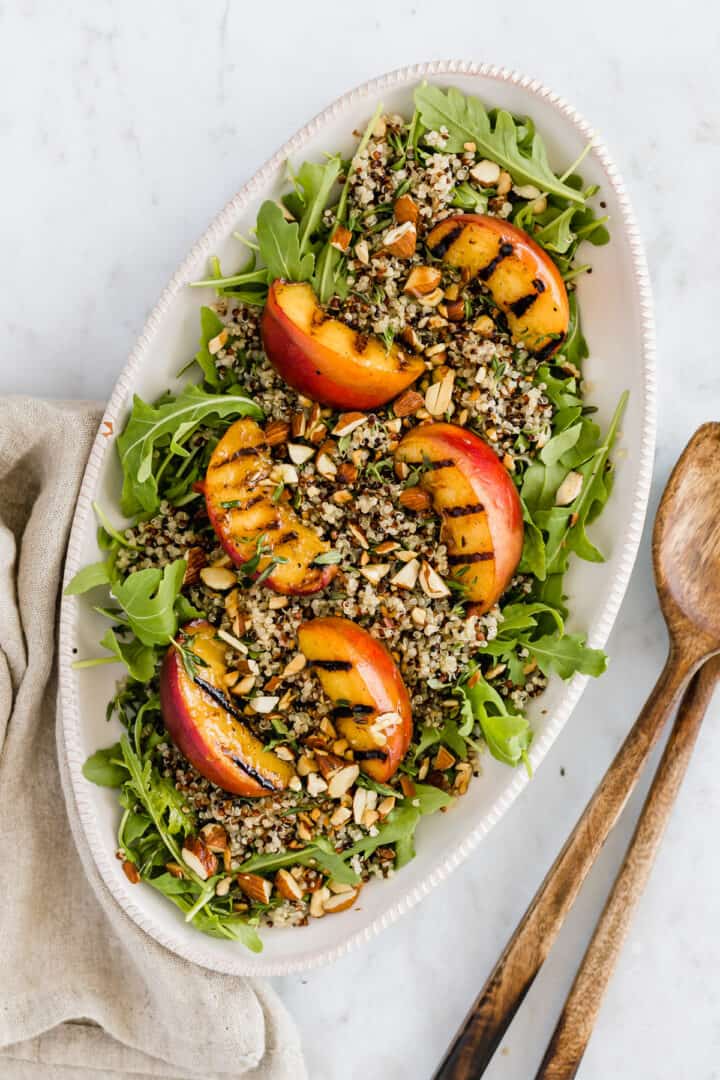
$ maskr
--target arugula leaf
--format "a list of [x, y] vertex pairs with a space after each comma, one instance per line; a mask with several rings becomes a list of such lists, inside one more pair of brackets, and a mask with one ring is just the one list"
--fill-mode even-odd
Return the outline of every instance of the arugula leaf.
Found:
[[241, 865], [239, 872], [272, 873], [285, 866], [298, 864], [305, 865], [319, 865], [336, 880], [348, 884], [357, 884], [361, 878], [345, 863], [348, 853], [337, 854], [325, 838], [320, 837], [311, 844], [299, 850], [267, 855], [253, 855]]
[[120, 641], [113, 630], [109, 628], [100, 640], [100, 645], [114, 654], [120, 662], [125, 665], [131, 677], [142, 684], [151, 681], [155, 671], [156, 661], [155, 649], [150, 645], [146, 644], [135, 638], [128, 642]]
[[533, 641], [525, 641], [524, 643], [536, 660], [540, 669], [548, 676], [554, 671], [567, 681], [576, 671], [596, 677], [602, 674], [607, 669], [607, 657], [603, 651], [589, 648], [585, 645], [583, 636], [578, 634], [563, 634], [560, 630]]
[[123, 760], [120, 744], [117, 743], [111, 746], [97, 751], [86, 760], [82, 767], [83, 776], [88, 780], [97, 785], [113, 788], [119, 788], [127, 780], [128, 772]]
[[124, 513], [129, 516], [145, 511], [150, 512], [156, 510], [160, 502], [157, 477], [155, 473], [156, 452], [162, 449], [172, 455], [187, 456], [188, 452], [183, 446], [200, 425], [209, 421], [213, 417], [220, 419], [233, 416], [249, 416], [262, 420], [263, 411], [247, 397], [231, 388], [225, 393], [217, 395], [205, 391], [199, 386], [188, 386], [178, 395], [164, 398], [158, 405], [149, 405], [136, 395], [133, 400], [133, 409], [123, 433], [118, 437], [117, 444], [123, 475], [121, 506]]
[[544, 580], [546, 576], [546, 557], [545, 544], [542, 532], [533, 520], [525, 501], [521, 498], [524, 524], [524, 534], [522, 556], [517, 570], [521, 573], [531, 573], [539, 580]]
[[574, 204], [584, 205], [583, 195], [556, 176], [549, 164], [544, 143], [535, 132], [526, 147], [520, 146], [521, 130], [511, 115], [502, 109], [496, 112], [493, 124], [487, 110], [477, 98], [466, 96], [452, 87], [445, 93], [435, 85], [422, 85], [415, 90], [415, 104], [420, 113], [422, 123], [427, 130], [439, 131], [443, 126], [448, 132], [446, 151], [451, 153], [462, 152], [466, 141], [475, 142], [479, 154], [496, 162], [510, 174], [516, 183], [535, 185], [543, 191], [560, 197]]
[[257, 223], [257, 237], [261, 256], [266, 266], [269, 280], [281, 279], [300, 282], [310, 279], [314, 266], [314, 258], [310, 252], [301, 253], [298, 223], [287, 221], [281, 208], [275, 202], [268, 200], [263, 203], [258, 214]]
[[467, 727], [471, 718], [478, 723], [491, 754], [498, 760], [512, 766], [524, 762], [529, 771], [527, 754], [532, 738], [532, 733], [529, 723], [523, 715], [512, 713], [501, 696], [484, 678], [475, 667], [466, 679], [457, 686], [464, 699], [464, 714]]
[[441, 727], [426, 726], [422, 728], [420, 739], [414, 752], [414, 760], [416, 761], [431, 747], [439, 743], [444, 743], [455, 755], [463, 760], [467, 757], [467, 748], [464, 741], [459, 732], [457, 723], [449, 718]]
[[[325, 305], [335, 294], [345, 299], [348, 289], [344, 274], [340, 271], [342, 254], [331, 245], [328, 239], [317, 259], [314, 275], [312, 281], [313, 288], [321, 303]], [[347, 170], [345, 180], [335, 214], [336, 225], [343, 225], [345, 221], [351, 180], [356, 168], [356, 162], [365, 150], [382, 110], [382, 105], [379, 103], [368, 124]]]
[[83, 594], [99, 586], [109, 584], [110, 578], [107, 561], [102, 561], [87, 566], [79, 570], [65, 588], [64, 595], [69, 596]]
[[489, 196], [487, 192], [476, 189], [466, 181], [455, 187], [450, 205], [477, 213], [486, 213], [488, 204]]
[[567, 336], [560, 353], [579, 370], [582, 366], [582, 362], [590, 355], [586, 340], [582, 333], [576, 293], [571, 290], [568, 294], [569, 308], [569, 320]]
[[131, 573], [121, 582], [115, 582], [113, 592], [128, 618], [130, 628], [144, 645], [167, 645], [176, 634], [178, 621], [175, 604], [181, 589], [186, 566], [185, 560], [180, 559], [162, 568], [148, 568]]
[[195, 355], [194, 360], [202, 371], [206, 383], [214, 388], [220, 387], [221, 381], [215, 362], [208, 348], [209, 342], [222, 332], [224, 324], [217, 314], [210, 307], [204, 306], [201, 309], [201, 342], [199, 350]]
[[335, 155], [322, 164], [304, 162], [294, 179], [297, 199], [297, 204], [290, 206], [291, 211], [295, 210], [294, 214], [299, 220], [299, 249], [301, 254], [310, 250], [312, 237], [320, 225], [332, 190], [339, 177], [342, 165], [340, 157]]

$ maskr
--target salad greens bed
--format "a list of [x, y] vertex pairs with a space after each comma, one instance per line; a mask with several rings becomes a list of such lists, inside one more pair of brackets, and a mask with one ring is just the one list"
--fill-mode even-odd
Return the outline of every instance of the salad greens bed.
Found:
[[[597, 563], [604, 559], [587, 532], [611, 495], [613, 474], [611, 454], [627, 399], [624, 394], [607, 429], [602, 430], [582, 395], [582, 365], [587, 356], [573, 283], [590, 266], [576, 262], [580, 242], [608, 243], [606, 220], [589, 205], [598, 188], [584, 186], [575, 162], [557, 176], [531, 119], [485, 108], [477, 99], [429, 85], [415, 90], [415, 111], [408, 124], [387, 134], [395, 170], [421, 165], [439, 150], [430, 133], [441, 133], [443, 154], [460, 153], [470, 144], [509, 173], [515, 186], [531, 185], [544, 195], [543, 200], [513, 199], [510, 221], [527, 231], [554, 261], [570, 288], [570, 331], [559, 353], [536, 368], [532, 378], [553, 406], [552, 434], [534, 457], [523, 434], [517, 435], [515, 479], [522, 501], [526, 537], [519, 571], [530, 589], [511, 588], [502, 601], [497, 634], [485, 642], [451, 689], [459, 707], [440, 726], [416, 717], [416, 737], [400, 771], [414, 782], [414, 795], [406, 798], [396, 784], [379, 784], [361, 774], [359, 785], [397, 802], [376, 828], [338, 850], [329, 837], [319, 835], [302, 848], [254, 855], [203, 880], [182, 858], [182, 841], [198, 830], [197, 813], [164, 770], [157, 749], [167, 743], [157, 690], [159, 666], [167, 648], [177, 648], [191, 678], [202, 662], [178, 636], [183, 623], [206, 613], [191, 600], [185, 585], [187, 554], [160, 565], [128, 570], [143, 553], [137, 529], [113, 526], [105, 509], [95, 505], [101, 560], [81, 570], [66, 588], [66, 595], [92, 594], [93, 608], [108, 620], [100, 656], [77, 661], [76, 668], [122, 663], [126, 673], [107, 709], [107, 719], [116, 716], [125, 730], [119, 742], [90, 756], [83, 771], [89, 781], [118, 790], [122, 810], [116, 844], [130, 880], [142, 880], [168, 897], [199, 930], [261, 949], [257, 928], [277, 901], [239, 905], [236, 892], [218, 885], [242, 872], [271, 875], [284, 867], [306, 866], [339, 884], [357, 885], [377, 849], [394, 849], [394, 870], [414, 856], [414, 833], [422, 816], [451, 806], [453, 793], [418, 779], [418, 763], [431, 747], [445, 745], [459, 761], [474, 761], [486, 749], [502, 763], [528, 766], [531, 725], [508, 693], [486, 676], [491, 666], [502, 663], [513, 686], [522, 689], [532, 669], [567, 680], [577, 672], [597, 676], [605, 670], [606, 657], [564, 626], [568, 614], [563, 582], [572, 555]], [[116, 443], [123, 479], [119, 510], [134, 527], [150, 520], [164, 504], [194, 512], [201, 501], [197, 489], [217, 440], [239, 416], [263, 420], [264, 411], [237, 379], [236, 369], [218, 365], [211, 346], [225, 326], [216, 309], [201, 307], [201, 344], [189, 367], [202, 377], [150, 404], [135, 395], [129, 418]], [[251, 254], [237, 273], [224, 274], [216, 258], [199, 286], [213, 286], [219, 299], [262, 309], [273, 280], [310, 281], [322, 304], [343, 302], [354, 289], [346, 255], [330, 242], [336, 227], [343, 224], [356, 239], [392, 224], [392, 207], [379, 207], [369, 228], [351, 197], [351, 181], [382, 113], [378, 107], [350, 161], [335, 153], [320, 163], [305, 162], [290, 178], [291, 189], [280, 205], [269, 200], [260, 208], [253, 237], [240, 238]], [[484, 214], [493, 193], [466, 178], [453, 189], [451, 207]], [[568, 505], [556, 505], [557, 492], [573, 473], [578, 491]], [[289, 733], [279, 718], [267, 746], [281, 743]], [[249, 580], [254, 566], [238, 569], [240, 587], [263, 589]], [[396, 198], [411, 188], [410, 178], [395, 189]], [[167, 865], [182, 867], [182, 876], [168, 872]]]

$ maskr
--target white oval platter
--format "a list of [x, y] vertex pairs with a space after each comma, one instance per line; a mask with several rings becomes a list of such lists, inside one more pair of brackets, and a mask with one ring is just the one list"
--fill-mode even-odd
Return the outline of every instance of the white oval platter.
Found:
[[[175, 375], [197, 348], [200, 304], [212, 300], [185, 285], [205, 275], [208, 255], [218, 254], [226, 267], [239, 262], [233, 230], [249, 231], [261, 202], [283, 190], [286, 160], [320, 159], [324, 151], [352, 151], [354, 129], [362, 129], [380, 100], [387, 111], [411, 114], [413, 86], [424, 79], [478, 96], [485, 104], [532, 116], [547, 144], [551, 161], [558, 169], [575, 160], [588, 140], [593, 146], [581, 169], [586, 182], [598, 183], [611, 220], [611, 244], [590, 250], [593, 272], [578, 285], [583, 324], [592, 357], [585, 368], [592, 402], [599, 407], [599, 421], [606, 425], [623, 389], [631, 391], [619, 446], [615, 487], [606, 511], [593, 527], [593, 540], [609, 555], [604, 565], [575, 561], [567, 580], [572, 614], [570, 628], [587, 630], [590, 645], [605, 645], [628, 583], [642, 531], [652, 471], [655, 432], [653, 316], [645, 258], [625, 187], [605, 148], [575, 110], [544, 86], [518, 73], [481, 64], [451, 61], [416, 65], [387, 74], [347, 93], [302, 129], [265, 164], [218, 215], [175, 274], [151, 314], [107, 406], [104, 419], [117, 434], [126, 420], [133, 391], [150, 401], [176, 382]], [[111, 665], [73, 672], [72, 658], [96, 653], [102, 620], [82, 598], [66, 598], [61, 611], [59, 662], [63, 739], [71, 785], [87, 843], [101, 875], [116, 900], [142, 929], [172, 951], [208, 968], [234, 974], [284, 974], [329, 962], [389, 926], [440, 882], [471, 852], [529, 781], [523, 768], [513, 771], [486, 756], [482, 776], [450, 812], [427, 819], [419, 827], [416, 859], [391, 879], [366, 886], [359, 909], [316, 921], [304, 928], [265, 930], [263, 954], [252, 955], [240, 944], [208, 938], [184, 923], [181, 913], [150, 888], [130, 885], [114, 855], [118, 812], [115, 792], [94, 786], [83, 778], [81, 768], [86, 756], [118, 737], [119, 723], [106, 724], [105, 707], [121, 670]], [[97, 559], [92, 501], [97, 499], [104, 508], [117, 506], [121, 476], [106, 422], [95, 440], [82, 485], [69, 544], [66, 581], [83, 565]], [[586, 677], [576, 676], [567, 684], [556, 678], [529, 712], [536, 733], [530, 756], [535, 770], [568, 719], [584, 688]]]

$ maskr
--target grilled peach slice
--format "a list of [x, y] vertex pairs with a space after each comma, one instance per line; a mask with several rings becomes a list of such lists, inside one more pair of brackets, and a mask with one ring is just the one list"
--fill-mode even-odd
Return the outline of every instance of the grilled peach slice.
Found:
[[425, 368], [423, 361], [404, 352], [394, 343], [389, 349], [376, 337], [359, 334], [341, 321], [325, 316], [310, 285], [276, 280], [272, 284], [262, 318], [261, 329], [266, 354], [279, 373], [291, 387], [316, 401], [336, 408], [366, 410], [382, 405], [402, 392], [422, 374]]
[[225, 694], [223, 678], [226, 673], [225, 655], [226, 647], [216, 636], [216, 630], [205, 620], [197, 620], [185, 625], [177, 641], [197, 657], [194, 678], [189, 674], [178, 649], [171, 645], [165, 656], [160, 674], [160, 697], [164, 723], [172, 741], [193, 766], [207, 779], [229, 792], [248, 797], [266, 796], [285, 789], [294, 773], [292, 767], [272, 752], [264, 750], [262, 742], [252, 733], [234, 704]]
[[271, 481], [272, 460], [266, 446], [264, 432], [254, 420], [241, 419], [231, 426], [220, 441], [212, 455], [203, 486], [208, 515], [223, 548], [237, 565], [242, 565], [261, 553], [254, 576], [270, 573], [262, 579], [276, 592], [288, 594], [304, 594], [318, 592], [333, 579], [337, 566], [313, 566], [314, 560], [330, 548], [314, 529], [302, 523], [289, 504], [287, 493], [283, 491], [277, 503], [272, 497], [277, 485]]
[[559, 271], [548, 255], [522, 230], [504, 220], [484, 215], [464, 214], [447, 218], [433, 228], [426, 239], [432, 253], [465, 272], [469, 279], [479, 277], [487, 286], [494, 302], [505, 315], [514, 340], [542, 359], [549, 358], [561, 345], [568, 331], [569, 307], [566, 289]]
[[414, 428], [403, 439], [395, 452], [396, 460], [423, 468], [420, 484], [430, 494], [436, 511], [442, 516], [441, 539], [448, 547], [448, 560], [456, 579], [463, 584], [465, 598], [473, 603], [478, 614], [492, 607], [509, 583], [521, 557], [523, 542], [523, 522], [521, 504], [515, 485], [495, 453], [483, 440], [462, 427], [445, 423], [434, 423]]
[[323, 689], [334, 704], [332, 717], [336, 727], [353, 749], [355, 760], [366, 773], [379, 782], [385, 782], [394, 774], [410, 743], [412, 735], [412, 716], [409, 695], [395, 662], [382, 644], [356, 623], [341, 617], [321, 617], [305, 623], [300, 628], [298, 636], [300, 648], [319, 677]]

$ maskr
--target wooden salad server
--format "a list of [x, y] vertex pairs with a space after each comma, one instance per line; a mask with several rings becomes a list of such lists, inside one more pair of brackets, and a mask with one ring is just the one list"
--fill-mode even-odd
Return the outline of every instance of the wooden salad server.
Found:
[[543, 963], [589, 871], [631, 793], [666, 720], [695, 671], [709, 658], [720, 651], [720, 484], [716, 483], [720, 467], [720, 423], [704, 424], [690, 440], [669, 479], [656, 516], [652, 545], [656, 588], [670, 638], [667, 661], [645, 705], [512, 936], [435, 1075], [435, 1080], [476, 1080], [481, 1076]]
[[636, 906], [647, 882], [663, 835], [692, 754], [705, 713], [720, 675], [720, 655], [708, 660], [694, 677], [681, 702], [675, 722], [624, 860], [569, 994], [540, 1068], [535, 1080], [571, 1080], [576, 1076]]

